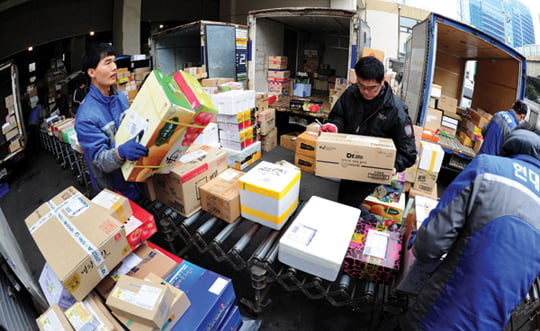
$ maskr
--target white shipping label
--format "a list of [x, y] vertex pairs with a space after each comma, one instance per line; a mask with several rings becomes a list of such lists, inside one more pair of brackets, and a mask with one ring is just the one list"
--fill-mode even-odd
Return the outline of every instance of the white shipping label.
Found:
[[303, 245], [308, 246], [313, 238], [317, 232], [317, 230], [306, 226], [302, 224], [298, 224], [300, 225], [293, 225], [292, 229], [289, 231], [287, 237], [292, 240], [297, 242]]
[[146, 121], [144, 117], [141, 116], [137, 113], [133, 111], [129, 112], [129, 113], [128, 117], [123, 120], [127, 122], [125, 127], [130, 136], [133, 137], [141, 132], [146, 130], [148, 126], [148, 122]]
[[105, 191], [101, 191], [98, 195], [94, 197], [91, 201], [107, 209], [111, 209], [112, 206], [119, 201], [120, 197], [117, 195], [110, 192]]
[[221, 173], [218, 177], [227, 181], [232, 181], [238, 173], [230, 169], [227, 170]]
[[380, 143], [380, 139], [375, 138], [371, 137], [362, 136], [356, 135], [347, 135], [346, 139], [355, 141], [368, 143], [372, 144], [376, 144]]
[[43, 316], [39, 318], [38, 322], [42, 329], [46, 331], [53, 331], [62, 330], [63, 328], [62, 324], [53, 310], [50, 310]]
[[161, 292], [164, 289], [156, 287], [147, 285], [142, 285], [140, 291], [138, 292], [134, 302], [134, 304], [149, 310], [153, 310], [156, 304]]
[[183, 155], [180, 159], [179, 161], [184, 163], [188, 163], [196, 159], [204, 157], [207, 155], [207, 152], [203, 150], [197, 150]]
[[141, 225], [143, 224], [139, 219], [134, 216], [130, 216], [124, 225], [124, 228], [127, 236], [131, 233]]
[[76, 195], [62, 203], [60, 206], [70, 217], [74, 217], [79, 215], [83, 213], [89, 206], [87, 202], [83, 200], [80, 196], [81, 195]]
[[363, 255], [368, 255], [379, 258], [383, 259], [386, 257], [386, 253], [389, 237], [389, 233], [381, 232], [376, 230], [370, 229], [367, 236], [364, 250]]
[[220, 295], [224, 288], [227, 284], [227, 280], [226, 280], [222, 278], [217, 278], [208, 291], [213, 294], [216, 295]]

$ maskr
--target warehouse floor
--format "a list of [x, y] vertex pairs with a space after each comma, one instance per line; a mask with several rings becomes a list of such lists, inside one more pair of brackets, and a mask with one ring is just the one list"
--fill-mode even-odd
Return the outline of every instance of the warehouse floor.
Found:
[[[46, 151], [42, 150], [26, 157], [15, 172], [8, 179], [10, 192], [0, 199], [0, 205], [25, 256], [35, 279], [39, 277], [44, 261], [26, 227], [24, 220], [33, 210], [65, 188], [73, 185], [84, 193], [84, 188], [77, 183], [69, 170], [61, 168], [57, 161]], [[392, 315], [380, 315], [375, 322], [372, 315], [354, 311], [349, 307], [337, 308], [322, 300], [311, 300], [299, 292], [287, 292], [277, 285], [273, 285], [267, 297], [272, 301], [260, 314], [252, 314], [244, 305], [239, 305], [244, 316], [262, 321], [260, 330], [293, 330], [297, 331], [312, 330], [367, 330], [371, 329], [384, 330], [391, 330], [395, 327], [398, 316]], [[182, 257], [196, 263], [232, 278], [238, 299], [244, 297], [251, 299], [253, 292], [248, 272], [237, 272], [225, 262], [218, 263], [209, 256], [198, 253], [195, 249], [191, 249]], [[335, 200], [337, 193], [337, 183], [329, 180], [314, 180], [315, 176], [303, 173], [302, 182], [301, 200], [307, 200], [312, 194]], [[278, 146], [269, 153], [264, 154], [263, 158], [271, 162], [283, 159], [293, 163], [294, 153]]]

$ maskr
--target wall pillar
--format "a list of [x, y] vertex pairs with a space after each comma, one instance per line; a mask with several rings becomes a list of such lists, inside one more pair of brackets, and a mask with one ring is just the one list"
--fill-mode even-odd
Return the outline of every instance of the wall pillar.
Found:
[[132, 55], [141, 53], [140, 36], [141, 6], [142, 0], [114, 0], [113, 27], [113, 45], [118, 55]]

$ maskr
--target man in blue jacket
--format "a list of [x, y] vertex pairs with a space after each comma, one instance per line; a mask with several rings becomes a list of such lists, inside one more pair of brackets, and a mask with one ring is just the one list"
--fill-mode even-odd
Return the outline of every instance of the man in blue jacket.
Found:
[[99, 191], [105, 188], [118, 191], [134, 201], [141, 197], [140, 190], [136, 183], [125, 181], [120, 168], [125, 160], [136, 160], [147, 155], [148, 149], [136, 141], [136, 137], [119, 146], [115, 146], [115, 134], [128, 107], [128, 101], [125, 95], [114, 90], [113, 86], [116, 82], [116, 73], [115, 52], [113, 47], [107, 43], [92, 44], [83, 56], [82, 62], [83, 70], [90, 79], [89, 91], [77, 112], [75, 122], [75, 128], [78, 140], [83, 150], [84, 155], [89, 167], [91, 181], [95, 189]]
[[401, 321], [401, 330], [502, 330], [508, 322], [512, 311], [525, 297], [533, 282], [540, 273], [540, 190], [540, 136], [532, 131], [522, 129], [513, 131], [501, 147], [501, 156], [479, 155], [465, 168], [447, 188], [437, 206], [424, 221], [416, 236], [412, 249], [417, 260], [423, 263], [434, 263], [447, 254], [431, 277], [421, 290], [415, 302]]
[[495, 113], [490, 121], [482, 129], [482, 136], [484, 137], [484, 141], [479, 151], [480, 154], [498, 155], [502, 144], [505, 139], [510, 133], [513, 130], [517, 127], [519, 123], [523, 121], [527, 114], [528, 110], [528, 106], [521, 100], [517, 100], [512, 107], [512, 109]]

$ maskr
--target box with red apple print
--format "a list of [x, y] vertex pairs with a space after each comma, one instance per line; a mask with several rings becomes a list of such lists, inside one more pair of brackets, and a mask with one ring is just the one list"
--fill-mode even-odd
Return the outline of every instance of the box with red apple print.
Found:
[[135, 249], [157, 232], [156, 224], [153, 215], [135, 203], [129, 199], [130, 206], [133, 211], [133, 214], [124, 224], [127, 239], [130, 246], [131, 250]]

